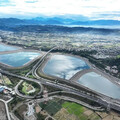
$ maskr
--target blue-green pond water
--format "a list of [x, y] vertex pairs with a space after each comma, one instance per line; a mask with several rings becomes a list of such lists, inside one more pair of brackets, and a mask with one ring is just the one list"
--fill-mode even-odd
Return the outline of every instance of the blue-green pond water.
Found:
[[50, 75], [57, 77], [63, 78], [65, 79], [69, 79], [79, 71], [85, 69], [89, 69], [90, 67], [82, 60], [76, 57], [69, 56], [65, 55], [55, 55], [51, 57], [51, 58], [45, 66], [43, 70], [43, 71], [45, 74]]
[[110, 97], [115, 98], [120, 98], [120, 87], [110, 81], [106, 78], [94, 72], [89, 72], [91, 73], [87, 73], [82, 76], [81, 77], [78, 81], [78, 83], [93, 90], [103, 94]]
[[14, 67], [18, 67], [22, 66], [28, 62], [32, 60], [40, 55], [40, 53], [32, 52], [16, 52], [18, 53], [5, 54], [1, 54], [0, 57], [0, 62], [11, 66]]

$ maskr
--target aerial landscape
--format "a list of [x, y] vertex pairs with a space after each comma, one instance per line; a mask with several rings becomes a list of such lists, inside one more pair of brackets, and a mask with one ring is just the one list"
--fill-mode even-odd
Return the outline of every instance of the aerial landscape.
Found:
[[60, 1], [52, 0], [1, 0], [0, 3], [0, 120], [120, 120], [120, 17], [119, 0], [58, 0]]

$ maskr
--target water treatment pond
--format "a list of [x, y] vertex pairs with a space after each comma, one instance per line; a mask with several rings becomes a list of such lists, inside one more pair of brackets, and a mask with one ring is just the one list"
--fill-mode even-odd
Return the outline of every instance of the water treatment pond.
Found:
[[0, 62], [8, 65], [14, 67], [18, 67], [22, 66], [27, 63], [34, 59], [40, 55], [40, 53], [32, 52], [16, 52], [18, 53], [5, 54], [1, 54], [0, 57]]
[[115, 98], [120, 98], [120, 87], [110, 81], [106, 78], [94, 72], [89, 72], [91, 73], [87, 73], [82, 76], [81, 77], [78, 81], [78, 83], [95, 91], [103, 94], [110, 97]]
[[10, 46], [4, 44], [0, 44], [0, 52], [9, 51], [17, 50], [19, 48]]
[[68, 79], [69, 79], [79, 71], [84, 69], [88, 69], [90, 68], [87, 64], [87, 63], [79, 58], [65, 55], [53, 55], [49, 61], [47, 63], [43, 69], [43, 71], [45, 74], [61, 78]]

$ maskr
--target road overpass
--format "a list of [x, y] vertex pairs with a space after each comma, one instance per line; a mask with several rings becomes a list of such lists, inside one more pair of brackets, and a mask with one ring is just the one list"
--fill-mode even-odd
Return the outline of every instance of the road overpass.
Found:
[[35, 75], [37, 69], [39, 68], [40, 64], [49, 53], [53, 50], [57, 48], [58, 47], [54, 47], [51, 49], [43, 55], [39, 61], [34, 65], [31, 71], [33, 76], [36, 77], [36, 73]]
[[48, 85], [46, 86], [51, 86], [51, 87], [60, 89], [64, 91], [66, 91], [72, 94], [74, 94], [87, 99], [98, 103], [106, 107], [106, 109], [109, 105], [110, 109], [114, 109], [115, 110], [120, 111], [120, 102], [116, 100], [112, 99], [108, 97], [104, 97], [104, 96], [100, 98], [99, 96], [92, 96], [88, 94], [86, 94], [80, 91], [78, 91], [74, 89], [70, 88], [66, 86], [66, 88], [64, 85], [58, 84], [51, 82], [49, 82], [45, 80], [39, 79], [41, 80], [37, 79], [34, 79], [18, 75], [11, 73], [7, 71], [0, 70], [1, 73], [7, 75], [14, 77], [16, 77], [23, 80], [35, 82], [39, 84]]

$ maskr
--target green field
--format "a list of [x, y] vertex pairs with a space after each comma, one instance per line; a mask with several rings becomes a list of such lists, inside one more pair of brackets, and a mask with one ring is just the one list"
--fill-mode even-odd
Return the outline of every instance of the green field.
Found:
[[12, 85], [12, 83], [8, 77], [4, 76], [3, 77], [3, 78], [5, 82], [6, 85]]
[[62, 104], [62, 108], [63, 106], [66, 110], [67, 108], [67, 112], [68, 110], [69, 114], [73, 114], [77, 116], [80, 120], [87, 120], [87, 117], [83, 114], [84, 112], [84, 107], [78, 104], [70, 102], [65, 102]]
[[42, 102], [44, 103], [40, 103], [41, 108], [45, 110], [51, 115], [55, 115], [62, 107], [60, 103], [61, 102], [59, 102], [56, 100], [50, 100], [52, 101], [48, 101], [47, 103]]
[[66, 101], [66, 102], [63, 100], [53, 99], [55, 100], [46, 101], [48, 102], [43, 102], [39, 104], [42, 109], [46, 111], [51, 115], [57, 119], [58, 120], [66, 120], [66, 117], [68, 117], [68, 119], [73, 120], [73, 119], [76, 120], [100, 120], [99, 116], [95, 115], [97, 114], [93, 112], [88, 115], [84, 113], [87, 111], [89, 111], [89, 109], [87, 109], [84, 107], [76, 103]]
[[84, 112], [84, 110], [82, 106], [78, 104], [69, 102], [64, 102], [62, 105], [62, 107], [66, 108], [70, 114], [74, 114], [73, 113], [76, 115], [80, 115], [79, 114]]
[[22, 92], [26, 94], [26, 96], [31, 89], [32, 89], [31, 85], [25, 82], [21, 85], [23, 85]]
[[25, 83], [23, 83], [23, 85], [22, 92], [26, 94], [27, 94], [27, 90], [26, 92], [27, 87]]
[[120, 55], [118, 55], [117, 58], [120, 58]]

